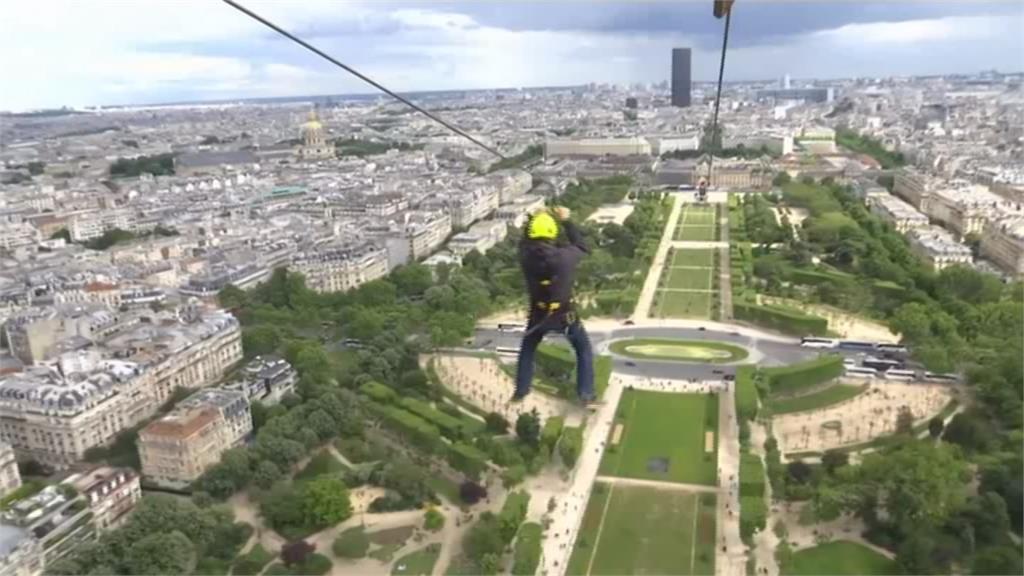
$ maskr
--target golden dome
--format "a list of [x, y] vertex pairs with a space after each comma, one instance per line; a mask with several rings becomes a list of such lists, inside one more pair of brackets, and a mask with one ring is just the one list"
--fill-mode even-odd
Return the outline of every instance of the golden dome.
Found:
[[309, 120], [305, 123], [301, 125], [302, 132], [306, 132], [319, 131], [323, 129], [322, 125], [319, 121], [315, 110], [311, 110], [309, 116]]

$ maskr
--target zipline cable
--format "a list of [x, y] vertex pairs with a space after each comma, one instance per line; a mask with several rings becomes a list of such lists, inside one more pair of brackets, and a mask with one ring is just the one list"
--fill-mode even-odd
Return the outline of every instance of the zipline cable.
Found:
[[710, 142], [710, 149], [708, 171], [708, 189], [712, 184], [712, 170], [714, 154], [716, 147], [716, 137], [720, 144], [721, 139], [718, 129], [718, 121], [726, 55], [730, 25], [733, 0], [715, 0], [714, 16], [719, 19], [724, 11], [725, 21], [719, 71], [711, 131]]
[[222, 0], [223, 2], [326, 60], [429, 118], [445, 127], [456, 134], [465, 138], [486, 151], [504, 160], [508, 159], [495, 149], [485, 144], [457, 127], [382, 85], [364, 74], [341, 62], [312, 45], [238, 3], [233, 0]]

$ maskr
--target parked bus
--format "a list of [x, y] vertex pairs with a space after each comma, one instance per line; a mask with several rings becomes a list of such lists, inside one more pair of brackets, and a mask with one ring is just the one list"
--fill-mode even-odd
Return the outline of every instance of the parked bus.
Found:
[[856, 367], [849, 367], [845, 369], [845, 375], [850, 377], [865, 378], [875, 378], [877, 375], [877, 370], [872, 368]]
[[924, 378], [926, 381], [941, 382], [959, 382], [959, 376], [955, 374], [937, 373], [929, 372], [925, 372]]
[[872, 342], [847, 340], [840, 340], [838, 343], [838, 348], [844, 350], [865, 351], [869, 351], [873, 352], [876, 348], [876, 344]]
[[865, 367], [876, 369], [882, 373], [891, 369], [899, 369], [903, 368], [903, 363], [893, 360], [882, 359], [868, 356], [870, 357], [862, 360], [861, 364]]
[[499, 331], [504, 332], [517, 332], [522, 331], [526, 328], [523, 324], [515, 323], [499, 323], [497, 326]]
[[519, 348], [516, 347], [498, 346], [495, 348], [495, 352], [500, 355], [512, 355], [517, 356], [519, 353]]
[[812, 337], [805, 337], [801, 339], [801, 346], [809, 348], [826, 348], [830, 349], [836, 347], [836, 340], [832, 339]]
[[907, 348], [903, 345], [893, 344], [881, 343], [877, 345], [877, 350], [880, 352], [892, 354], [906, 355], [910, 353]]
[[885, 378], [893, 380], [911, 381], [916, 379], [916, 373], [912, 370], [901, 370], [897, 369], [895, 370], [888, 370], [885, 374]]

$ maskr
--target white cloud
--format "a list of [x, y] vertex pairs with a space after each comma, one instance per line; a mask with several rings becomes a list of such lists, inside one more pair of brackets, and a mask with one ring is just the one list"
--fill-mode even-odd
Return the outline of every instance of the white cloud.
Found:
[[818, 32], [812, 35], [824, 40], [853, 45], [874, 44], [910, 44], [939, 41], [945, 42], [974, 39], [982, 40], [1002, 30], [1007, 22], [1007, 18], [999, 18], [992, 16], [980, 16], [976, 17], [954, 17], [935, 19], [850, 24], [837, 28]]

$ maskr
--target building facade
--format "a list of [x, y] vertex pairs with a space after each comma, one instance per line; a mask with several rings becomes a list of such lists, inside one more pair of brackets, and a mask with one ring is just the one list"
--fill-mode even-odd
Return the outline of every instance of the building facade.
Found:
[[[45, 570], [46, 566], [69, 554], [84, 543], [95, 541], [97, 532], [94, 515], [85, 497], [74, 490], [72, 486], [63, 483], [59, 485], [49, 485], [36, 493], [11, 503], [7, 510], [0, 514], [0, 524], [24, 530], [39, 545], [35, 549], [35, 559], [27, 560], [26, 564], [35, 565]], [[24, 547], [27, 553], [34, 548], [30, 544]]]
[[303, 274], [306, 278], [308, 286], [315, 291], [323, 293], [347, 291], [366, 283], [386, 276], [389, 270], [387, 250], [373, 243], [364, 243], [356, 246], [341, 246], [319, 247], [302, 253], [293, 258], [292, 269]]
[[929, 225], [910, 229], [906, 234], [911, 250], [929, 262], [934, 270], [938, 271], [950, 266], [958, 264], [970, 265], [974, 259], [970, 249], [956, 240], [949, 232], [936, 226]]
[[671, 88], [671, 105], [677, 107], [688, 107], [691, 103], [691, 64], [692, 56], [690, 48], [673, 48], [672, 53]]
[[85, 499], [94, 515], [94, 521], [98, 530], [103, 531], [118, 527], [123, 523], [141, 498], [141, 488], [138, 474], [132, 468], [116, 468], [101, 466], [82, 473], [76, 473], [64, 481], [74, 487]]
[[583, 157], [606, 156], [651, 156], [651, 146], [647, 139], [640, 137], [618, 138], [610, 137], [606, 138], [576, 139], [572, 140], [548, 140], [545, 144], [546, 155], [550, 157]]
[[1024, 276], [1024, 216], [1014, 216], [996, 220], [987, 221], [981, 238], [980, 251], [984, 257], [993, 261], [1005, 274], [1018, 278]]
[[15, 453], [11, 445], [5, 442], [0, 442], [0, 499], [11, 493], [22, 485], [20, 474], [17, 464]]
[[899, 198], [886, 193], [874, 195], [867, 198], [867, 203], [871, 212], [890, 224], [900, 233], [904, 233], [913, 228], [927, 226], [929, 222], [927, 217]]

